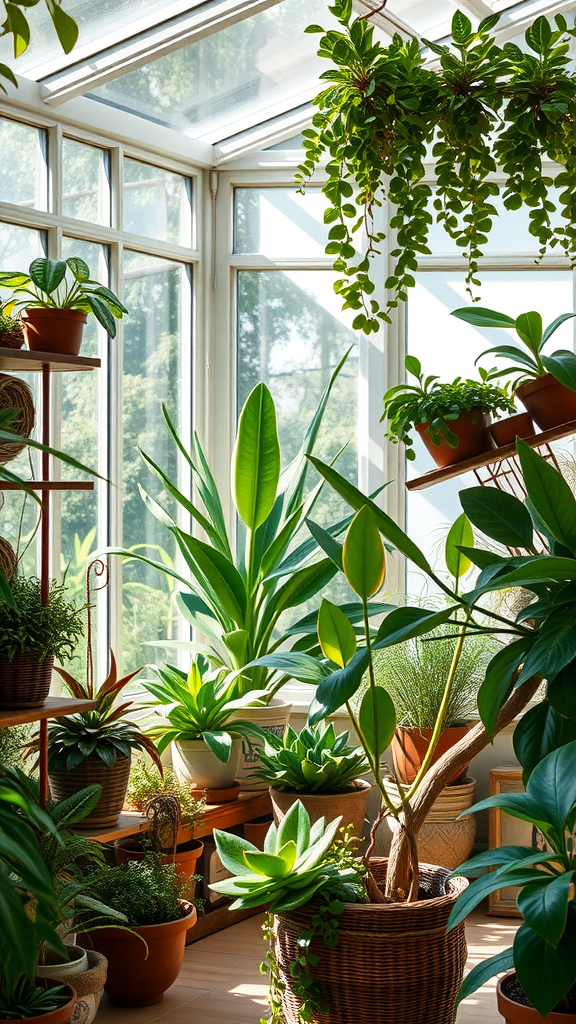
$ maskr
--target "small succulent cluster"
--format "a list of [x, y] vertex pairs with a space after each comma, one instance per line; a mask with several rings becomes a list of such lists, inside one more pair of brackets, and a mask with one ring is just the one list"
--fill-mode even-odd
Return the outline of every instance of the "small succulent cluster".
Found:
[[333, 793], [351, 789], [356, 778], [370, 769], [361, 747], [348, 747], [349, 733], [345, 732], [337, 736], [333, 725], [322, 723], [318, 726], [305, 728], [298, 734], [290, 725], [286, 726], [283, 737], [266, 734], [265, 749], [259, 753], [262, 765], [253, 772], [254, 777], [267, 782], [273, 787], [282, 791], [314, 793]]
[[0, 347], [6, 347], [18, 349], [22, 347], [24, 340], [22, 324], [19, 316], [14, 316], [3, 313], [0, 306]]

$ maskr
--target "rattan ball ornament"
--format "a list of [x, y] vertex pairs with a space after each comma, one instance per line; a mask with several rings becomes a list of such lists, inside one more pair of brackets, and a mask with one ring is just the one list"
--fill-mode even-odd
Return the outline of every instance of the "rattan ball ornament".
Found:
[[19, 316], [13, 316], [3, 313], [0, 308], [0, 347], [7, 347], [17, 349], [22, 348], [24, 341], [24, 336], [22, 322]]
[[6, 580], [10, 581], [14, 575], [16, 571], [18, 561], [16, 553], [10, 543], [4, 538], [0, 537], [0, 571]]
[[[35, 415], [33, 396], [29, 386], [23, 381], [5, 374], [0, 374], [0, 411], [8, 409], [15, 409], [19, 410], [9, 429], [25, 438], [29, 437], [34, 427]], [[11, 461], [27, 446], [23, 443], [1, 441], [0, 446], [0, 463], [5, 463]]]

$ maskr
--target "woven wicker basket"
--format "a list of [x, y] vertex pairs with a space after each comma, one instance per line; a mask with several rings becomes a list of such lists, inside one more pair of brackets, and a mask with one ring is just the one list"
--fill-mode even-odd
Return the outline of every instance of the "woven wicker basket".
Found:
[[[11, 424], [9, 428], [24, 438], [28, 438], [34, 426], [35, 418], [35, 413], [32, 393], [27, 384], [23, 381], [5, 374], [0, 374], [0, 410], [12, 408], [21, 410]], [[0, 445], [0, 463], [6, 463], [15, 458], [24, 449], [25, 444], [2, 441]]]
[[73, 770], [50, 773], [49, 778], [50, 797], [56, 802], [63, 800], [89, 785], [98, 784], [102, 786], [102, 793], [93, 811], [82, 820], [82, 829], [112, 827], [116, 825], [124, 803], [130, 770], [131, 758], [118, 753], [115, 763], [109, 767], [97, 755], [90, 755]]
[[9, 582], [12, 578], [16, 570], [18, 562], [17, 556], [11, 544], [4, 538], [0, 537], [0, 571]]
[[[329, 1006], [328, 1014], [317, 1014], [317, 1024], [454, 1024], [456, 998], [461, 983], [467, 955], [464, 923], [446, 934], [447, 921], [456, 900], [468, 883], [462, 878], [447, 880], [448, 870], [428, 865], [420, 865], [421, 882], [430, 884], [432, 892], [441, 891], [445, 882], [447, 894], [410, 904], [346, 904], [339, 920], [337, 947], [327, 948], [320, 937], [312, 941], [311, 950], [321, 958], [311, 972], [323, 991]], [[312, 909], [307, 907], [275, 918], [275, 952], [285, 989], [282, 996], [285, 1024], [299, 1024], [298, 1001], [293, 993], [289, 967], [299, 954], [297, 942], [300, 931], [309, 925]], [[379, 886], [384, 887], [387, 860], [375, 859], [371, 865]]]
[[0, 656], [0, 709], [4, 710], [42, 707], [48, 695], [51, 682], [54, 657], [48, 656], [40, 660], [38, 654], [32, 653], [17, 654], [12, 661]]

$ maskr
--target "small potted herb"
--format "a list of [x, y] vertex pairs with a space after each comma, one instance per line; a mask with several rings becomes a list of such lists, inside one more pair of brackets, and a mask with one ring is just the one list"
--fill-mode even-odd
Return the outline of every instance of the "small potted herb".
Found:
[[313, 823], [322, 817], [328, 822], [339, 816], [345, 826], [351, 825], [354, 836], [361, 837], [367, 796], [371, 785], [359, 777], [369, 771], [369, 766], [361, 747], [348, 746], [349, 735], [347, 731], [337, 736], [333, 724], [322, 723], [316, 726], [304, 728], [299, 734], [288, 724], [282, 737], [266, 735], [264, 749], [260, 751], [260, 764], [253, 773], [260, 779], [268, 783], [275, 820], [278, 825], [296, 801], [300, 800]]
[[100, 929], [83, 935], [82, 942], [87, 948], [92, 947], [106, 956], [109, 966], [105, 990], [113, 1003], [124, 1006], [145, 1006], [161, 1001], [164, 993], [175, 981], [181, 969], [187, 931], [196, 923], [196, 906], [181, 899], [187, 885], [177, 874], [175, 864], [161, 864], [159, 857], [152, 852], [141, 862], [130, 861], [120, 866], [105, 867], [92, 878], [91, 895], [127, 917], [128, 928]]
[[12, 709], [42, 707], [50, 689], [54, 658], [70, 658], [78, 642], [84, 633], [80, 610], [66, 598], [64, 587], [51, 581], [48, 603], [42, 604], [39, 578], [15, 575], [8, 584], [13, 604], [0, 600], [0, 709]]
[[576, 419], [576, 355], [568, 350], [557, 350], [548, 355], [543, 354], [544, 347], [561, 324], [574, 317], [574, 313], [561, 314], [544, 330], [541, 315], [535, 311], [526, 312], [515, 318], [487, 309], [475, 307], [464, 307], [453, 311], [452, 315], [474, 326], [482, 327], [514, 329], [522, 347], [517, 343], [498, 345], [484, 351], [478, 358], [477, 362], [486, 355], [505, 360], [509, 365], [501, 370], [491, 372], [487, 378], [512, 376], [514, 392], [540, 429], [545, 430]]
[[26, 339], [31, 350], [78, 355], [81, 347], [83, 330], [88, 314], [93, 313], [99, 322], [113, 338], [116, 334], [116, 322], [129, 312], [112, 291], [92, 278], [88, 265], [78, 257], [71, 257], [64, 261], [54, 261], [44, 258], [36, 258], [30, 265], [28, 272], [0, 272], [0, 288], [12, 288], [12, 297], [4, 303], [3, 314], [9, 315], [19, 308]]
[[488, 383], [488, 371], [480, 370], [480, 381], [456, 379], [451, 383], [441, 384], [435, 375], [423, 376], [420, 360], [413, 356], [407, 356], [405, 362], [407, 372], [417, 378], [418, 384], [404, 383], [391, 388], [385, 394], [383, 420], [388, 419], [387, 438], [394, 443], [401, 441], [406, 445], [406, 458], [415, 460], [411, 431], [415, 428], [438, 466], [442, 467], [464, 461], [491, 449], [492, 443], [487, 429], [490, 422], [490, 414], [498, 412], [514, 412], [514, 406], [506, 389]]
[[180, 816], [178, 841], [183, 842], [188, 840], [193, 832], [202, 822], [205, 812], [205, 798], [195, 796], [191, 793], [190, 786], [179, 781], [172, 766], [164, 764], [162, 777], [154, 764], [149, 764], [143, 757], [138, 757], [132, 763], [125, 803], [126, 809], [144, 814], [149, 803], [157, 796], [171, 795], [177, 798], [180, 809]]

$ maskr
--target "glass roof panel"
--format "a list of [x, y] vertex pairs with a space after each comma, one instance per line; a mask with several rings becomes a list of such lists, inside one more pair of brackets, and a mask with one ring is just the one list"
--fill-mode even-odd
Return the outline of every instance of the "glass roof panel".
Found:
[[306, 26], [317, 21], [327, 26], [335, 22], [327, 10], [326, 0], [283, 0], [283, 2], [200, 40], [95, 89], [90, 96], [209, 142], [228, 137], [255, 123], [266, 120], [310, 100], [318, 90], [319, 74], [326, 69], [326, 62], [317, 56], [318, 36], [303, 33]]

